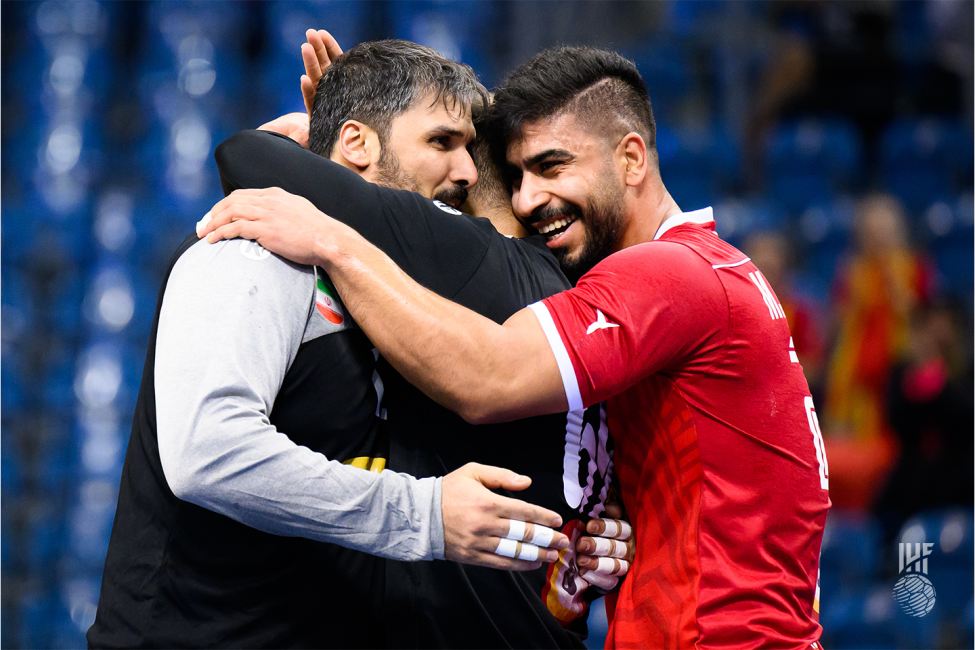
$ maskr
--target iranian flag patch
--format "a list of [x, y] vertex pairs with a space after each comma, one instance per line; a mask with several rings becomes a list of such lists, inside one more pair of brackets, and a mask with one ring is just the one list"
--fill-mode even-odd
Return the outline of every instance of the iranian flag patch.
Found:
[[328, 279], [318, 275], [318, 271], [316, 268], [316, 307], [318, 311], [326, 320], [337, 325], [343, 324], [344, 320], [344, 312], [336, 291]]

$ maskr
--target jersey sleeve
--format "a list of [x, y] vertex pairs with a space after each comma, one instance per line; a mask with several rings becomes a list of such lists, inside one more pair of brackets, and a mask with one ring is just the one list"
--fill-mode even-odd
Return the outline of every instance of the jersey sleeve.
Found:
[[[728, 328], [729, 312], [726, 294], [709, 263], [685, 246], [670, 242], [651, 242], [628, 248], [605, 259], [584, 276], [574, 288], [531, 305], [557, 360], [570, 409], [582, 408], [615, 396], [652, 373], [692, 371], [685, 363], [693, 352], [720, 344]], [[707, 363], [708, 355], [695, 355], [695, 364]]]
[[415, 560], [443, 557], [439, 479], [419, 479], [387, 471], [380, 474], [348, 466], [297, 444], [271, 424], [268, 418], [287, 371], [300, 346], [315, 303], [313, 269], [289, 263], [249, 241], [233, 240], [210, 245], [201, 241], [187, 250], [174, 266], [164, 293], [157, 329], [154, 372], [158, 449], [165, 479], [177, 497], [271, 534], [306, 537], [394, 559]]
[[462, 288], [477, 269], [490, 244], [489, 232], [478, 219], [411, 192], [382, 187], [364, 180], [356, 173], [302, 147], [289, 138], [267, 131], [242, 131], [220, 144], [215, 154], [224, 192], [229, 193], [236, 189], [278, 187], [309, 200], [322, 212], [350, 226], [385, 253], [403, 270], [423, 286], [450, 298]]

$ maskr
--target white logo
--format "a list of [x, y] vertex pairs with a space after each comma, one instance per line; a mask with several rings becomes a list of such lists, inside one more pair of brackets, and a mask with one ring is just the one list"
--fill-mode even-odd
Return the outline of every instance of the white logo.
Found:
[[433, 200], [434, 204], [443, 211], [453, 215], [462, 215], [462, 212], [450, 206], [449, 206], [438, 200]]
[[242, 240], [240, 244], [240, 251], [243, 256], [254, 261], [260, 261], [265, 259], [270, 256], [270, 252], [263, 247], [258, 242], [247, 240]]
[[900, 542], [899, 547], [899, 570], [902, 575], [897, 581], [893, 589], [893, 595], [901, 609], [907, 614], [914, 617], [921, 617], [927, 615], [932, 609], [936, 601], [936, 591], [932, 583], [926, 576], [928, 572], [928, 558], [932, 553], [934, 543], [908, 543]]
[[586, 334], [590, 334], [599, 329], [608, 329], [620, 326], [617, 324], [608, 322], [601, 310], [596, 309], [597, 319], [588, 328]]

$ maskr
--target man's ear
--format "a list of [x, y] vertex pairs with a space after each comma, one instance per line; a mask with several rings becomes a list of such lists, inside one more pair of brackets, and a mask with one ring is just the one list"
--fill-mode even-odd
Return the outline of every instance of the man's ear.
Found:
[[623, 174], [623, 179], [626, 185], [632, 187], [639, 186], [650, 172], [653, 164], [649, 157], [646, 145], [642, 137], [634, 132], [630, 132], [620, 141], [615, 153], [616, 159]]
[[377, 162], [381, 155], [381, 147], [378, 135], [371, 127], [355, 120], [348, 120], [342, 125], [336, 144], [336, 151], [341, 159], [336, 162], [343, 163], [347, 166], [353, 167], [361, 173]]

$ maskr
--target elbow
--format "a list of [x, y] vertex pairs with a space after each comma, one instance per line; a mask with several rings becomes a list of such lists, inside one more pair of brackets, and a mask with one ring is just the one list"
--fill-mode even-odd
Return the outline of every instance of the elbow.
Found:
[[169, 488], [176, 497], [181, 500], [196, 503], [206, 500], [207, 492], [207, 482], [202, 474], [188, 462], [181, 458], [168, 454], [167, 455], [161, 447], [160, 452], [160, 463], [162, 467], [164, 478]]
[[489, 424], [506, 421], [504, 406], [506, 402], [502, 394], [489, 391], [479, 391], [475, 394], [471, 394], [459, 399], [452, 409], [468, 423], [474, 425]]

